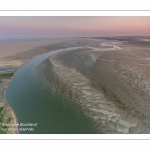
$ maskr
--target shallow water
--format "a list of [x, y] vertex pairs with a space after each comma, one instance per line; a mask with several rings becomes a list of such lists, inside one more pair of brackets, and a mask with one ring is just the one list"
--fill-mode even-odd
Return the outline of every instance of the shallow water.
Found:
[[47, 133], [60, 134], [81, 133], [79, 134], [86, 133], [101, 133], [94, 121], [90, 118], [85, 115], [80, 106], [79, 106], [62, 95], [57, 93], [52, 90], [50, 86], [44, 83], [37, 75], [34, 69], [39, 64], [45, 60], [45, 59], [54, 54], [66, 50], [72, 50], [77, 48], [69, 48], [67, 49], [63, 49], [43, 54], [32, 59], [26, 64], [17, 70], [16, 76], [11, 80], [11, 83], [6, 92], [6, 98], [16, 115], [19, 123], [37, 123], [37, 127], [34, 127], [34, 131], [20, 131], [21, 134], [26, 133], [41, 133], [45, 134]]

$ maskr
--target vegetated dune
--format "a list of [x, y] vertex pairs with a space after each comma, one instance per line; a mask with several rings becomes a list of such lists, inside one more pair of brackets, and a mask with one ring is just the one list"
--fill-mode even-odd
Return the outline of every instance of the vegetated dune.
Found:
[[[8, 103], [5, 98], [5, 91], [8, 86], [10, 82], [10, 79], [4, 79], [4, 77], [2, 78], [0, 78], [0, 82], [1, 80], [0, 85], [0, 134], [7, 134], [5, 133], [14, 134], [19, 133], [17, 129], [16, 131], [17, 127], [15, 125], [12, 127], [7, 125], [13, 124], [16, 124], [17, 122], [16, 116], [15, 115], [12, 109], [10, 108]], [[6, 75], [8, 74], [4, 74], [2, 75]]]
[[[96, 48], [100, 49], [98, 50], [92, 47], [84, 48], [77, 50], [70, 51], [59, 53], [47, 59], [36, 68], [36, 70], [41, 77], [45, 80], [45, 82], [51, 85], [53, 89], [58, 91], [62, 93], [67, 96], [70, 100], [74, 100], [76, 102], [81, 106], [83, 110], [88, 116], [93, 118], [98, 125], [101, 130], [106, 133], [150, 133], [150, 99], [149, 101], [150, 93], [150, 57], [149, 44], [144, 41], [142, 42], [129, 41], [122, 44], [120, 49], [118, 43], [112, 43], [112, 49], [108, 47], [101, 48], [109, 45], [106, 43]], [[116, 51], [114, 45], [116, 44]]]

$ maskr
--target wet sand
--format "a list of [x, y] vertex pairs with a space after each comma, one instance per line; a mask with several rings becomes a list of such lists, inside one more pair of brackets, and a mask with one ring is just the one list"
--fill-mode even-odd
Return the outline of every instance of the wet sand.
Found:
[[92, 47], [86, 43], [83, 48], [78, 50], [67, 52], [63, 52], [55, 55], [46, 60], [40, 65], [37, 67], [38, 73], [46, 82], [52, 85], [53, 89], [62, 93], [71, 100], [77, 102], [82, 108], [85, 113], [96, 121], [100, 128], [106, 133], [150, 133], [150, 121], [149, 117], [150, 113], [150, 103], [149, 99], [150, 95], [150, 70], [150, 61], [150, 43], [147, 41], [142, 41], [134, 39], [122, 42], [114, 40], [115, 41], [99, 41], [99, 45], [95, 40]]
[[[49, 52], [57, 49], [80, 46], [82, 48], [68, 52], [63, 52], [55, 55], [46, 60], [37, 67], [37, 73], [42, 77], [46, 84], [51, 84], [53, 89], [64, 94], [68, 98], [78, 103], [82, 108], [86, 115], [94, 119], [101, 130], [106, 133], [150, 133], [150, 121], [149, 117], [150, 111], [150, 103], [149, 99], [150, 93], [150, 67], [150, 43], [146, 40], [129, 39], [121, 40], [89, 38], [74, 38], [52, 41], [37, 42], [29, 41], [22, 41], [20, 46], [17, 41], [13, 42], [9, 45], [5, 44], [0, 50], [3, 53], [0, 57], [1, 62], [0, 67], [6, 68], [7, 67], [18, 67], [30, 60], [32, 58], [43, 53]], [[3, 48], [9, 50], [4, 52]], [[13, 117], [13, 113], [9, 112]]]

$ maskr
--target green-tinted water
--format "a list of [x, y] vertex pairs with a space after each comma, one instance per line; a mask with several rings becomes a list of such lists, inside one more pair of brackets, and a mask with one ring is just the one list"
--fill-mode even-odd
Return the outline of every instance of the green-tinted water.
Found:
[[[86, 133], [101, 133], [92, 119], [86, 116], [82, 110], [82, 108], [62, 95], [58, 94], [52, 90], [50, 86], [44, 83], [37, 75], [34, 70], [36, 66], [50, 56], [56, 53], [60, 52], [65, 50], [56, 51], [41, 55], [33, 59], [19, 69], [17, 70], [17, 74], [12, 80], [10, 85], [7, 90], [6, 94], [6, 98], [14, 111], [17, 117], [19, 123], [37, 123], [37, 125], [32, 132], [30, 131], [20, 131], [20, 133], [41, 133], [45, 134], [47, 133], [60, 134], [81, 133], [79, 134]], [[65, 49], [68, 50], [70, 49]]]

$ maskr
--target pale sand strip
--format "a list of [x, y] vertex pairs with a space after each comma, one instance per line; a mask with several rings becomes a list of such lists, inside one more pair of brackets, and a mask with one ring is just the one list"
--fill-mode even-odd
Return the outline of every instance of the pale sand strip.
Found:
[[[35, 56], [37, 55], [36, 50], [37, 52], [37, 48], [42, 46], [51, 44], [58, 43], [66, 41], [67, 40], [61, 39], [50, 39], [46, 40], [24, 40], [4, 41], [0, 41], [0, 67], [19, 67], [27, 62], [32, 58], [34, 57], [30, 55], [30, 53], [25, 56], [24, 60], [19, 60], [19, 58], [13, 59], [15, 60], [9, 60], [5, 58], [7, 57], [17, 55], [19, 56], [19, 52], [20, 53], [26, 52], [30, 50], [34, 50], [35, 52]], [[40, 51], [42, 54], [42, 49]]]

